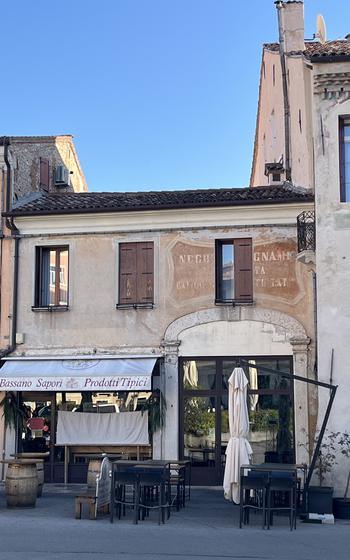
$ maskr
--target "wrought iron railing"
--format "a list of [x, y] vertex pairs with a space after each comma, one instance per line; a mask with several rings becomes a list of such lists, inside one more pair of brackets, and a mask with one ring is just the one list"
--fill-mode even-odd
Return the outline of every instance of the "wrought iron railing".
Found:
[[315, 227], [315, 215], [314, 211], [303, 211], [297, 218], [297, 226], [298, 248], [299, 253], [306, 250], [315, 251], [316, 242]]

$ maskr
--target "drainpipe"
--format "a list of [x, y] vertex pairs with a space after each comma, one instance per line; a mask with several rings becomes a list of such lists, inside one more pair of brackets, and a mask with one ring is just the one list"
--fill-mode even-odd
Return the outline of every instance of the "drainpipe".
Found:
[[285, 43], [283, 29], [283, 16], [282, 11], [284, 7], [282, 0], [275, 2], [277, 10], [278, 16], [279, 40], [280, 59], [281, 63], [283, 92], [284, 114], [285, 145], [285, 162], [286, 180], [292, 183], [292, 178], [290, 160], [290, 112], [288, 92], [288, 88], [286, 64]]
[[[13, 282], [12, 316], [11, 335], [10, 344], [7, 348], [0, 352], [0, 359], [12, 353], [16, 348], [17, 317], [18, 313], [18, 281], [19, 259], [19, 244], [20, 238], [19, 231], [15, 225], [12, 218], [6, 220], [6, 225], [11, 231], [14, 241], [14, 259]], [[6, 451], [6, 427], [4, 427], [2, 457], [2, 459], [5, 459]], [[2, 465], [2, 474], [1, 479], [4, 480], [4, 462]], [[16, 436], [15, 445], [16, 452], [18, 443]], [[16, 434], [18, 433], [18, 429], [16, 427]]]
[[11, 168], [10, 163], [8, 157], [8, 147], [10, 144], [10, 140], [7, 136], [3, 138], [4, 152], [4, 160], [6, 165], [7, 171], [6, 191], [5, 200], [5, 211], [8, 212], [10, 211], [11, 203], [10, 205], [11, 195]]

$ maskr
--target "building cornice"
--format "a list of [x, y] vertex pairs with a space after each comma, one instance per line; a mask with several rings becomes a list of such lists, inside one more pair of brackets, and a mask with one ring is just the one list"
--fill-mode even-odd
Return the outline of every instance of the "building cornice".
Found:
[[14, 222], [22, 235], [32, 235], [98, 233], [144, 231], [155, 231], [171, 229], [185, 229], [192, 228], [248, 226], [261, 225], [296, 225], [296, 215], [305, 210], [311, 210], [315, 207], [313, 202], [299, 202], [286, 204], [272, 204], [253, 206], [199, 208], [139, 211], [137, 212], [73, 214], [67, 215], [29, 216], [14, 217]]

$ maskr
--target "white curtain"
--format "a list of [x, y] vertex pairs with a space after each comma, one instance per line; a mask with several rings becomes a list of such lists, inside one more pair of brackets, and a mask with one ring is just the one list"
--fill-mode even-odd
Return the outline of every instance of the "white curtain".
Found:
[[148, 412], [134, 412], [110, 413], [96, 414], [98, 413], [86, 413], [59, 411], [58, 416], [56, 444], [62, 445], [149, 445], [148, 426]]

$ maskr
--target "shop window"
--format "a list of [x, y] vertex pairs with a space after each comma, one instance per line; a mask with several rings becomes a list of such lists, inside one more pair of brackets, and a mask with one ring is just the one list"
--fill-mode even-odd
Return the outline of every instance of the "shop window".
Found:
[[36, 266], [35, 289], [35, 301], [34, 308], [68, 308], [68, 269], [69, 265], [68, 252], [68, 247], [36, 247]]
[[216, 303], [251, 302], [253, 298], [252, 263], [252, 239], [237, 239], [233, 240], [218, 240], [216, 243]]
[[119, 302], [117, 307], [136, 306], [141, 306], [152, 307], [154, 302], [154, 249], [153, 242], [136, 242], [134, 243], [121, 243], [119, 246]]

